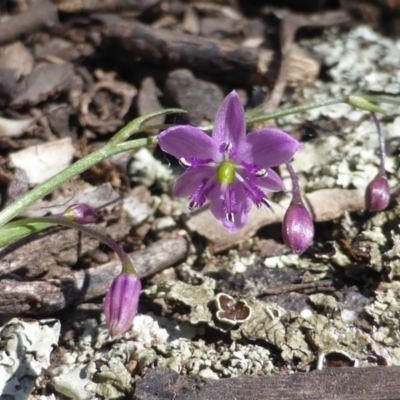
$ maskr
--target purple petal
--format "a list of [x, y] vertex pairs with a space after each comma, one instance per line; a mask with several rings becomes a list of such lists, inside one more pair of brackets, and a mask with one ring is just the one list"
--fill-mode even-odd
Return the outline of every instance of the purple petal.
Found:
[[85, 203], [80, 203], [76, 204], [72, 204], [66, 209], [62, 215], [67, 220], [75, 222], [79, 224], [88, 224], [96, 222], [97, 218], [97, 215], [95, 211], [92, 207]]
[[123, 334], [131, 328], [133, 320], [137, 312], [140, 293], [141, 289], [141, 285], [140, 281], [136, 275], [129, 273], [120, 273], [113, 281], [104, 299], [104, 313], [106, 318], [110, 336], [115, 337]]
[[389, 185], [386, 177], [378, 175], [367, 185], [365, 196], [367, 209], [371, 211], [380, 211], [385, 209], [389, 205], [391, 198]]
[[273, 170], [271, 168], [267, 168], [267, 175], [263, 177], [258, 177], [253, 174], [251, 175], [247, 173], [243, 173], [247, 178], [252, 180], [254, 184], [267, 190], [273, 192], [278, 192], [284, 190], [284, 185], [281, 179], [277, 173]]
[[296, 254], [300, 254], [306, 250], [312, 243], [314, 235], [314, 227], [312, 219], [309, 213], [303, 204], [291, 204], [285, 214], [282, 226], [282, 234], [285, 244], [291, 248]]
[[300, 143], [284, 132], [276, 129], [263, 129], [249, 133], [246, 137], [246, 146], [242, 146], [244, 151], [240, 156], [243, 160], [252, 159], [252, 162], [262, 168], [273, 167], [290, 161], [294, 154], [302, 147]]
[[236, 91], [232, 91], [225, 99], [220, 107], [216, 117], [212, 137], [220, 145], [226, 145], [230, 143], [232, 144], [234, 148], [242, 142], [245, 136], [246, 130], [244, 110], [239, 97]]
[[209, 180], [215, 177], [216, 173], [215, 168], [207, 167], [197, 169], [189, 168], [178, 178], [174, 186], [173, 191], [173, 195], [176, 197], [187, 197], [192, 195], [198, 188], [204, 180]]
[[218, 144], [209, 135], [197, 128], [187, 125], [180, 125], [166, 129], [158, 135], [158, 141], [162, 150], [174, 156], [179, 159], [183, 157], [190, 162], [190, 158], [196, 158], [206, 160], [213, 160], [217, 161], [222, 160], [218, 148]]
[[210, 209], [216, 220], [224, 226], [231, 234], [235, 233], [243, 228], [247, 221], [247, 216], [253, 203], [243, 190], [242, 185], [239, 181], [235, 181], [231, 186], [231, 204], [233, 207], [232, 211], [234, 218], [233, 222], [227, 221], [227, 206], [220, 197], [220, 185], [210, 193]]

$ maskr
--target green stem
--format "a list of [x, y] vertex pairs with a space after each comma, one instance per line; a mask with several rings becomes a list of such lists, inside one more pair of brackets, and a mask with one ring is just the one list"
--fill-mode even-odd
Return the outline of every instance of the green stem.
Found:
[[380, 96], [376, 96], [364, 94], [359, 94], [358, 96], [363, 98], [369, 101], [377, 103], [385, 103], [399, 106], [400, 105], [400, 101], [398, 100], [393, 99], [385, 97]]
[[[283, 117], [289, 115], [314, 109], [325, 106], [332, 105], [345, 102], [347, 96], [339, 96], [318, 102], [310, 103], [295, 107], [279, 110], [273, 113], [250, 118], [246, 120], [246, 124], [248, 125], [269, 120]], [[208, 132], [212, 132], [213, 126], [212, 124], [201, 127], [201, 130]]]
[[264, 121], [283, 117], [289, 115], [298, 113], [326, 106], [337, 104], [344, 102], [347, 96], [336, 96], [338, 97], [331, 98], [323, 101], [305, 104], [300, 106], [288, 108], [287, 109], [279, 110], [273, 113], [256, 117], [250, 118], [247, 122], [247, 124], [251, 124]]
[[110, 143], [79, 160], [64, 170], [33, 189], [14, 202], [0, 213], [0, 227], [3, 226], [12, 219], [20, 214], [24, 210], [31, 205], [53, 191], [62, 184], [75, 177], [101, 161], [107, 158], [125, 151], [140, 147], [156, 144], [157, 140], [155, 135], [147, 138], [132, 140], [127, 142], [116, 144]]
[[144, 130], [148, 130], [151, 128], [141, 125], [145, 122], [151, 119], [160, 115], [166, 115], [176, 113], [186, 113], [186, 111], [178, 108], [167, 109], [162, 111], [158, 111], [141, 116], [137, 118], [130, 122], [116, 133], [110, 140], [110, 143], [116, 145], [126, 141], [131, 136], [140, 132]]

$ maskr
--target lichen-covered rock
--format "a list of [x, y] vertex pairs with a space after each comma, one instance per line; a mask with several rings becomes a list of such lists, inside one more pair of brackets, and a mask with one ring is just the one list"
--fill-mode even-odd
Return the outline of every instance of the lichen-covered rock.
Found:
[[0, 329], [0, 392], [3, 396], [18, 400], [24, 400], [29, 397], [42, 372], [50, 366], [50, 355], [52, 351], [57, 344], [61, 327], [59, 321], [54, 319], [47, 319], [39, 321], [31, 320], [26, 320], [14, 318], [2, 327]]

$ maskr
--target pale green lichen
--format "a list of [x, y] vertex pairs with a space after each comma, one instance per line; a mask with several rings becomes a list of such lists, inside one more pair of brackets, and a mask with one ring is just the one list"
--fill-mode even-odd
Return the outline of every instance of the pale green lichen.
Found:
[[23, 320], [14, 318], [0, 328], [0, 393], [5, 396], [18, 400], [25, 400], [33, 390], [41, 373], [50, 366], [50, 354], [58, 341], [61, 327], [59, 321], [52, 319], [47, 319], [39, 321]]

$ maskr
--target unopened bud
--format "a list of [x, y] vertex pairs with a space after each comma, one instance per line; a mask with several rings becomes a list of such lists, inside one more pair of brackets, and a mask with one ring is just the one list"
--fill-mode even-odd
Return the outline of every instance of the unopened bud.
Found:
[[380, 107], [372, 103], [363, 97], [355, 95], [349, 95], [345, 100], [347, 103], [357, 108], [368, 111], [372, 112], [376, 112], [384, 114], [386, 114], [386, 111]]
[[104, 301], [104, 313], [106, 317], [109, 333], [111, 337], [119, 336], [127, 332], [131, 327], [135, 316], [137, 312], [140, 293], [141, 291], [141, 282], [136, 274], [123, 272], [115, 278], [106, 295]]
[[367, 209], [371, 211], [380, 211], [386, 209], [390, 202], [390, 189], [386, 177], [378, 175], [369, 183], [366, 189], [365, 198]]
[[314, 235], [314, 225], [311, 216], [303, 204], [299, 203], [292, 203], [287, 210], [283, 220], [282, 229], [282, 234], [285, 244], [291, 248], [295, 254], [302, 254], [310, 245], [312, 243]]
[[78, 204], [74, 204], [70, 206], [66, 209], [62, 215], [62, 217], [68, 221], [71, 221], [82, 225], [87, 224], [94, 223], [97, 219], [96, 213], [93, 208], [88, 205], [89, 204], [82, 203]]

